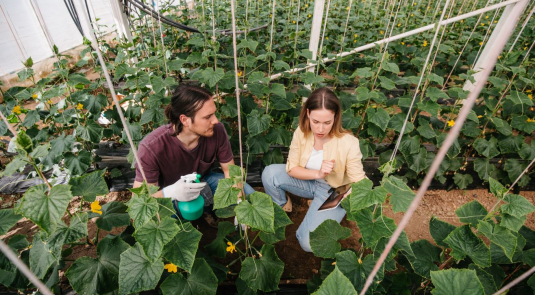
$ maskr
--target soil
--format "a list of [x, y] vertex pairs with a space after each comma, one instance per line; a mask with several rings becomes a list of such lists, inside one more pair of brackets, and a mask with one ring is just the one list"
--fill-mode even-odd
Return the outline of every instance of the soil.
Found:
[[[454, 211], [464, 204], [473, 200], [477, 200], [489, 211], [496, 203], [496, 198], [485, 189], [478, 190], [453, 190], [449, 191], [439, 190], [427, 191], [419, 207], [411, 219], [405, 231], [410, 241], [425, 239], [434, 242], [429, 232], [429, 220], [433, 216], [455, 225], [461, 225]], [[282, 276], [281, 283], [300, 284], [304, 283], [320, 270], [322, 259], [316, 257], [311, 253], [304, 252], [300, 247], [295, 234], [308, 209], [307, 200], [296, 196], [291, 196], [293, 205], [293, 212], [287, 214], [294, 223], [286, 227], [286, 240], [279, 242], [275, 245], [279, 258], [285, 263], [285, 268]], [[83, 256], [96, 257], [95, 246], [90, 244], [74, 246], [72, 254], [67, 259], [66, 268], [61, 271], [62, 281], [62, 287], [67, 288], [68, 281], [63, 275], [73, 261]], [[37, 226], [27, 219], [21, 219], [8, 234], [0, 238], [6, 240], [17, 233], [27, 235], [30, 242], [33, 235], [39, 230]], [[355, 223], [344, 218], [341, 224], [345, 227], [352, 229], [352, 237], [341, 241], [342, 248], [351, 248], [356, 249], [360, 248], [359, 240], [361, 236]], [[203, 233], [200, 244], [201, 249], [206, 245], [213, 241], [217, 233], [217, 229], [211, 227], [202, 219], [193, 222], [193, 225]], [[127, 201], [131, 196], [130, 192], [124, 191], [122, 192], [113, 192], [104, 197], [99, 197], [100, 205], [112, 201]], [[12, 208], [23, 195], [1, 195], [0, 208]], [[399, 223], [404, 213], [393, 213], [389, 207], [385, 205], [384, 214]], [[99, 231], [99, 240], [110, 234], [117, 235], [123, 231], [124, 227], [116, 228], [111, 232]], [[525, 197], [535, 205], [535, 191], [523, 191], [519, 194]], [[88, 223], [89, 239], [93, 239], [97, 231], [93, 220]], [[80, 207], [80, 198], [73, 199], [67, 210], [71, 212]], [[535, 212], [528, 216], [526, 226], [535, 230]], [[227, 264], [238, 257], [236, 253], [226, 256], [228, 257], [220, 263]], [[84, 202], [82, 206], [83, 210], [90, 210], [90, 202]], [[240, 265], [231, 266], [231, 272], [238, 271]], [[229, 275], [229, 280], [234, 280], [237, 276]], [[256, 191], [263, 191], [263, 187], [256, 187]]]

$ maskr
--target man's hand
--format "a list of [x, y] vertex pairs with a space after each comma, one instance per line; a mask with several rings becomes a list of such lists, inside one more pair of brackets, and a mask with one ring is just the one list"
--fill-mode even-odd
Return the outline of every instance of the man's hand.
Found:
[[170, 198], [177, 201], [186, 202], [194, 200], [200, 195], [200, 193], [207, 183], [206, 182], [198, 183], [189, 183], [184, 179], [179, 179], [177, 182], [164, 188], [163, 190], [163, 194], [165, 198]]
[[318, 172], [318, 179], [324, 179], [327, 175], [331, 173], [334, 168], [335, 159], [334, 161], [334, 159], [329, 161], [327, 160], [323, 160], [322, 165], [319, 171]]

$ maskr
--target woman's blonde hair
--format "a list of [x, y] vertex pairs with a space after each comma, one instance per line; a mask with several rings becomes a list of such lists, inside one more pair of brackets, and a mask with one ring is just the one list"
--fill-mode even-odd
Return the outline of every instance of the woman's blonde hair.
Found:
[[329, 135], [338, 137], [342, 137], [345, 133], [349, 133], [342, 126], [342, 111], [340, 102], [335, 93], [326, 87], [317, 89], [311, 93], [302, 108], [300, 113], [299, 122], [299, 127], [306, 137], [311, 132], [310, 121], [307, 112], [308, 111], [323, 109], [329, 110], [334, 113], [334, 120], [332, 128]]

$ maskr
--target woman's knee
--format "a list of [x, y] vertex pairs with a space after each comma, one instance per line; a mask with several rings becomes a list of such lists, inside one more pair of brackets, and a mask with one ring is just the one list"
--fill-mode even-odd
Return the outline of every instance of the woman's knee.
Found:
[[310, 232], [307, 230], [306, 230], [299, 228], [296, 233], [297, 240], [298, 240], [301, 247], [305, 252], [312, 252], [312, 250], [310, 244]]
[[274, 180], [275, 180], [277, 175], [281, 173], [281, 166], [283, 167], [286, 165], [282, 164], [274, 164], [267, 166], [263, 171], [261, 176], [262, 180], [262, 182], [264, 186], [274, 184]]

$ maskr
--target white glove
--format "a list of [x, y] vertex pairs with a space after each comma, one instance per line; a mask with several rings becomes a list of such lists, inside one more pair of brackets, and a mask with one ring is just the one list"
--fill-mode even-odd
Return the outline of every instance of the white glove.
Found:
[[[238, 224], [240, 225], [243, 232], [245, 232], [247, 228], [247, 225], [243, 224], [239, 224], [237, 220], [237, 217], [234, 218], [234, 224], [237, 232], [238, 228]], [[242, 202], [241, 198], [238, 198], [237, 204], [238, 204]]]
[[180, 179], [173, 184], [163, 188], [163, 194], [165, 198], [171, 198], [172, 200], [176, 200], [182, 202], [186, 202], [194, 200], [200, 195], [200, 193], [207, 183], [205, 182], [200, 183], [196, 183], [186, 182], [186, 179]]

